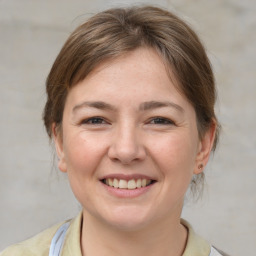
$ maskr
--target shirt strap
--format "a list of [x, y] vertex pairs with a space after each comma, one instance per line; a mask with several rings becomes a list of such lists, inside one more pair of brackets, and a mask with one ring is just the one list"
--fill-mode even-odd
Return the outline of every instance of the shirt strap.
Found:
[[64, 242], [65, 236], [65, 235], [70, 224], [70, 222], [67, 222], [60, 226], [60, 227], [55, 234], [51, 242], [49, 253], [49, 256], [60, 256], [61, 250]]
[[[64, 242], [65, 236], [66, 233], [70, 224], [71, 223], [67, 222], [60, 226], [60, 227], [55, 234], [51, 242], [51, 244], [49, 252], [49, 256], [60, 256], [61, 250]], [[223, 256], [213, 247], [211, 247], [211, 250], [209, 256]]]
[[222, 254], [221, 254], [213, 247], [211, 247], [210, 255], [208, 256], [222, 256]]

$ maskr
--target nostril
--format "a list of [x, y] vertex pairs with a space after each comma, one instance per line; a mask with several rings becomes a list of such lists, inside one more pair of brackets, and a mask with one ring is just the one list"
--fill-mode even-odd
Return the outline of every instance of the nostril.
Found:
[[120, 163], [124, 165], [128, 165], [134, 163], [134, 162], [138, 162], [144, 159], [145, 157], [143, 155], [139, 155], [137, 152], [130, 154], [132, 153], [125, 152], [127, 153], [124, 152], [120, 153], [116, 153], [116, 155], [114, 156], [110, 154], [109, 155], [109, 156], [113, 162]]
[[110, 157], [112, 161], [123, 163], [121, 164], [127, 165], [134, 161], [139, 161], [143, 159], [145, 157], [146, 153], [144, 148], [140, 143], [135, 137], [134, 131], [129, 130], [129, 128], [125, 127], [122, 131], [122, 136], [121, 134], [118, 138], [114, 138], [112, 144], [109, 148], [108, 153], [109, 159]]

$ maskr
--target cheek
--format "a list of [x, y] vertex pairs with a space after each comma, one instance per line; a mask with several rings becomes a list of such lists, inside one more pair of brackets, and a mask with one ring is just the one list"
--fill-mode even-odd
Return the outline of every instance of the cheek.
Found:
[[167, 137], [154, 143], [154, 147], [151, 148], [155, 151], [151, 154], [155, 156], [155, 160], [160, 166], [164, 176], [169, 175], [174, 175], [178, 177], [187, 175], [191, 176], [193, 172], [196, 156], [196, 152], [197, 144], [195, 139], [191, 136], [186, 135], [182, 134], [172, 134], [172, 136]]
[[104, 149], [102, 145], [96, 141], [93, 137], [89, 136], [84, 136], [86, 135], [82, 134], [77, 134], [66, 139], [66, 143], [64, 146], [65, 158], [66, 160], [68, 173], [75, 173], [78, 179], [80, 179], [84, 176], [90, 175], [94, 172], [98, 165], [103, 154]]
[[75, 196], [82, 205], [84, 201], [91, 202], [90, 193], [87, 192], [93, 191], [94, 187], [97, 182], [97, 174], [96, 170], [101, 161], [102, 157], [102, 153], [103, 149], [95, 141], [89, 137], [89, 139], [83, 138], [86, 136], [80, 135], [70, 137], [66, 136], [66, 140], [64, 145], [65, 159], [67, 167], [67, 173], [70, 185]]

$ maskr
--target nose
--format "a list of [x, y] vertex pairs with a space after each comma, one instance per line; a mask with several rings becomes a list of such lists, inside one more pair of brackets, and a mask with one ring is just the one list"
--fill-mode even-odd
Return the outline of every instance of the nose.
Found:
[[130, 126], [125, 126], [116, 130], [111, 144], [109, 148], [108, 154], [109, 158], [113, 160], [113, 161], [117, 161], [125, 165], [132, 164], [132, 163], [144, 160], [146, 156], [146, 151], [144, 145], [143, 145], [141, 137], [138, 130], [137, 131], [136, 127]]

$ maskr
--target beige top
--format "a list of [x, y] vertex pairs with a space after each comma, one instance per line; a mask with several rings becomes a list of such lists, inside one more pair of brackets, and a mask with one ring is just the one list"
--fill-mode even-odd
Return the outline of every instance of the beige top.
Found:
[[[61, 223], [50, 228], [29, 239], [25, 241], [11, 246], [4, 250], [0, 255], [1, 256], [49, 256], [49, 250], [52, 238], [58, 229], [63, 223]], [[81, 251], [80, 244], [80, 240], [82, 217], [81, 212], [76, 218], [72, 220], [66, 234], [62, 252], [61, 256], [82, 256]], [[196, 235], [189, 223], [183, 220], [182, 219], [182, 223], [189, 229], [188, 238], [186, 248], [182, 256], [209, 256], [211, 248], [210, 244], [200, 237]]]

